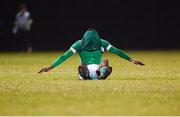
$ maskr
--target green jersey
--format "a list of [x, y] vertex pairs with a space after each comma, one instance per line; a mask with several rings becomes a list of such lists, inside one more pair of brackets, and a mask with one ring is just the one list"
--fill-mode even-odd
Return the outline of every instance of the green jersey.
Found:
[[101, 39], [96, 31], [86, 31], [86, 32], [81, 40], [76, 41], [70, 48], [67, 52], [57, 58], [55, 62], [50, 66], [55, 67], [59, 65], [71, 56], [77, 52], [80, 56], [81, 62], [83, 64], [89, 65], [90, 64], [100, 64], [102, 56], [102, 54], [106, 51], [108, 51], [117, 55], [127, 60], [128, 60], [132, 59], [124, 52], [111, 45], [109, 42], [103, 39]]
[[87, 64], [85, 65], [92, 64], [100, 64], [103, 52], [110, 49], [110, 45], [111, 46], [108, 41], [102, 39], [100, 40], [101, 44], [100, 50], [91, 51], [81, 50], [81, 46], [82, 40], [79, 40], [73, 44], [70, 48], [70, 50], [74, 51], [72, 52], [74, 53], [78, 52], [80, 56], [81, 62], [83, 64]]

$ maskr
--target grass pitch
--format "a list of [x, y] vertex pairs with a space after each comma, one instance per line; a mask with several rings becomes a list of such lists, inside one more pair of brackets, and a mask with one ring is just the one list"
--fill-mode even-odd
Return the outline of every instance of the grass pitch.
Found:
[[132, 56], [142, 61], [147, 65], [143, 67], [135, 65], [116, 56], [111, 54], [105, 54], [103, 58], [108, 58], [113, 69], [112, 75], [106, 80], [83, 81], [77, 80], [77, 68], [79, 64], [79, 59], [77, 54], [69, 59], [60, 66], [47, 73], [41, 74], [36, 73], [43, 67], [50, 65], [60, 53], [54, 52], [34, 53], [30, 54], [22, 53], [0, 53], [0, 115], [180, 115], [180, 51], [126, 51]]

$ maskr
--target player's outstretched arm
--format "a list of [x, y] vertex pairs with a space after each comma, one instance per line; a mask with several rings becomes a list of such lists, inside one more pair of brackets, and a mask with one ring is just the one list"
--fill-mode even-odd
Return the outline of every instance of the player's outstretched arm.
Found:
[[132, 62], [133, 63], [137, 65], [145, 65], [145, 64], [139, 61], [132, 58], [127, 54], [121, 50], [117, 48], [112, 46], [109, 50], [109, 52], [113, 53], [127, 60]]
[[70, 48], [67, 52], [57, 58], [54, 63], [50, 66], [45, 68], [43, 68], [37, 73], [40, 73], [47, 72], [56, 67], [66, 60], [71, 56], [74, 54], [72, 50]]

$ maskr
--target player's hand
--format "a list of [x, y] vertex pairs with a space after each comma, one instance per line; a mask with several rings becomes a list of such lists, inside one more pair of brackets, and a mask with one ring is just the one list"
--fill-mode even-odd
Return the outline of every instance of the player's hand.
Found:
[[48, 68], [43, 68], [37, 73], [47, 72], [51, 69]]
[[139, 65], [144, 66], [145, 64], [140, 61], [132, 59], [130, 61], [137, 65]]

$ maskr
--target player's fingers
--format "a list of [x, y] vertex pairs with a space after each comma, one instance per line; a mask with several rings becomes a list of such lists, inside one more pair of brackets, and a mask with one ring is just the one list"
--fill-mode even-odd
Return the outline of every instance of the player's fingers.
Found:
[[43, 69], [42, 69], [37, 73], [42, 73], [43, 71]]
[[145, 64], [141, 62], [139, 62], [139, 66], [140, 65], [144, 66]]

